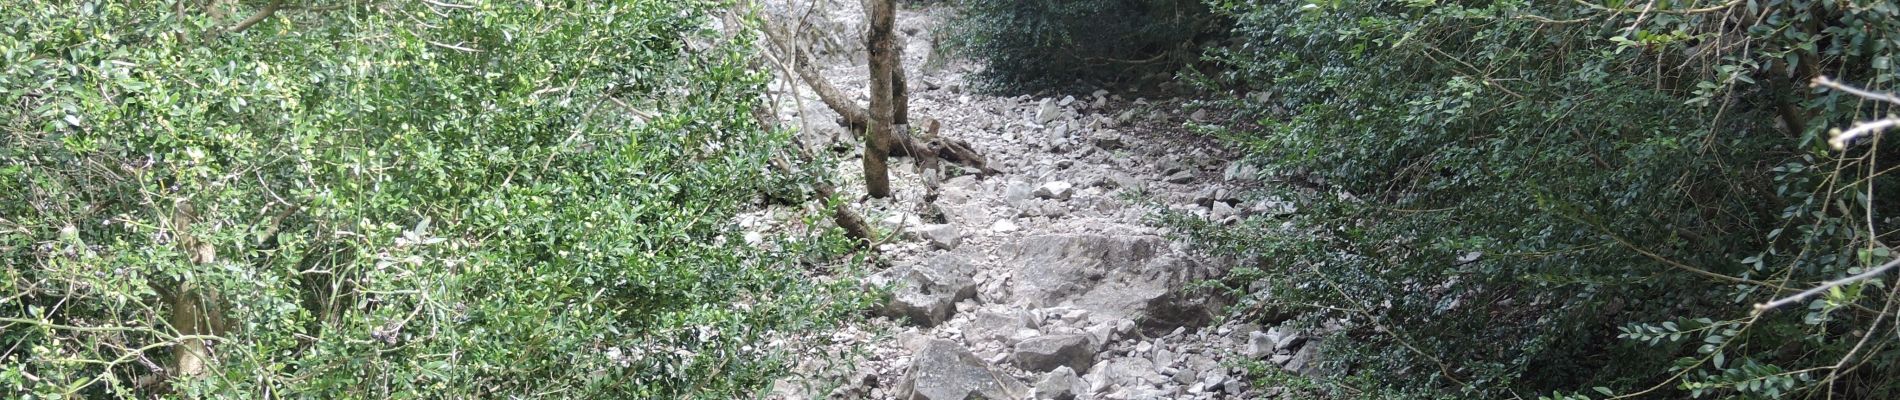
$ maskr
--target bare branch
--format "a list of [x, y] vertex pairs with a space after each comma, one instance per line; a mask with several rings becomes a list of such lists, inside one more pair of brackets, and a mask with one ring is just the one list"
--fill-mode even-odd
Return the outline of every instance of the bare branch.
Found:
[[1892, 94], [1886, 94], [1874, 92], [1846, 85], [1825, 76], [1815, 77], [1811, 85], [1818, 87], [1826, 87], [1846, 92], [1861, 97], [1870, 99], [1883, 101], [1895, 104], [1900, 104], [1900, 96], [1896, 96]]
[[1900, 259], [1895, 259], [1863, 273], [1823, 283], [1819, 286], [1809, 289], [1788, 297], [1756, 305], [1755, 312], [1759, 313], [1804, 300], [1808, 298], [1838, 286], [1867, 280], [1875, 277], [1895, 267], [1900, 265]]
[[434, 41], [427, 41], [428, 44], [449, 49], [465, 52], [479, 52], [482, 51], [478, 49], [448, 44], [443, 43]]
[[[1864, 136], [1869, 136], [1900, 125], [1900, 118], [1891, 117], [1884, 119], [1857, 123], [1845, 131], [1836, 129], [1831, 134], [1828, 142], [1834, 150], [1844, 150], [1848, 144]], [[1825, 87], [1845, 92], [1862, 98], [1900, 104], [1900, 97], [1890, 94], [1874, 92], [1846, 85], [1824, 76], [1814, 78], [1811, 87]]]
[[256, 13], [226, 30], [227, 33], [236, 33], [247, 29], [269, 18], [282, 8], [283, 4], [283, 0], [277, 0], [270, 3]]
[[476, 8], [473, 6], [449, 3], [431, 0], [423, 0], [423, 2], [433, 6], [461, 9], [471, 9]]

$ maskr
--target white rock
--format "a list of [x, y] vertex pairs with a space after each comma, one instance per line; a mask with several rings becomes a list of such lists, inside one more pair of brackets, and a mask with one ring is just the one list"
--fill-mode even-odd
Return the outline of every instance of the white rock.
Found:
[[1035, 190], [1034, 195], [1039, 198], [1059, 200], [1068, 200], [1074, 192], [1074, 185], [1065, 181], [1053, 181], [1044, 184]]
[[1018, 231], [1020, 228], [1013, 220], [1005, 218], [997, 220], [990, 228], [991, 232], [1003, 233]]
[[1041, 124], [1046, 124], [1053, 120], [1059, 116], [1059, 111], [1053, 99], [1044, 99], [1040, 104], [1036, 113], [1035, 118], [1036, 123]]
[[1267, 356], [1273, 353], [1275, 342], [1268, 334], [1255, 331], [1249, 333], [1246, 343], [1245, 356], [1256, 358]]
[[930, 225], [926, 225], [916, 228], [915, 231], [928, 240], [933, 248], [948, 250], [954, 249], [960, 245], [963, 238], [959, 230], [952, 224], [934, 224]]

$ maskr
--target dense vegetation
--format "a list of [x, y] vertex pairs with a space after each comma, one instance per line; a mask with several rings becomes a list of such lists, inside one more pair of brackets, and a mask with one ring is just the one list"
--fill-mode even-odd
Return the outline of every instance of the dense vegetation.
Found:
[[813, 284], [789, 260], [833, 254], [847, 243], [837, 235], [807, 238], [769, 253], [745, 245], [734, 232], [730, 217], [751, 202], [765, 180], [731, 178], [766, 174], [768, 155], [783, 148], [786, 135], [757, 125], [751, 115], [766, 76], [750, 67], [752, 43], [709, 30], [718, 2], [669, 0], [470, 5], [447, 2], [143, 2], [4, 0], [0, 10], [0, 398], [154, 396], [404, 398], [558, 397], [563, 398], [732, 398], [762, 387], [785, 366], [775, 339], [822, 327], [856, 305], [859, 291]]
[[[1900, 396], [1900, 348], [1896, 348], [1894, 287], [1889, 276], [1841, 286], [1810, 300], [1756, 314], [1754, 306], [1893, 260], [1885, 239], [1894, 232], [1896, 184], [1887, 174], [1895, 151], [1878, 143], [1831, 149], [1829, 130], [1892, 114], [1894, 105], [1809, 84], [1821, 75], [1879, 92], [1892, 91], [1900, 58], [1900, 7], [1888, 1], [1341, 1], [1264, 2], [1213, 0], [1209, 6], [1226, 19], [1235, 43], [1206, 48], [1206, 63], [1182, 76], [1198, 80], [1216, 98], [1202, 105], [1236, 113], [1230, 122], [1200, 127], [1249, 148], [1250, 160], [1312, 189], [1274, 193], [1300, 205], [1295, 217], [1260, 218], [1237, 227], [1202, 226], [1213, 248], [1268, 260], [1235, 276], [1234, 286], [1268, 285], [1252, 297], [1270, 311], [1245, 316], [1301, 315], [1294, 324], [1340, 327], [1327, 343], [1325, 391], [1350, 398], [1715, 397], [1805, 397], [1886, 398]], [[987, 58], [993, 67], [1042, 48], [995, 33], [1048, 18], [1076, 27], [1096, 22], [1056, 9], [1023, 11], [972, 0], [964, 18], [991, 27], [971, 41], [1012, 48]], [[1120, 43], [1123, 37], [1108, 32], [1065, 38], [1100, 45]]]
[[1201, 44], [1219, 37], [1224, 26], [1220, 18], [1198, 0], [964, 0], [956, 4], [963, 11], [954, 19], [946, 40], [957, 52], [985, 60], [985, 68], [978, 74], [982, 84], [994, 89], [1021, 90], [1092, 87], [1114, 82], [1157, 83], [1141, 81], [1151, 74], [1167, 74], [1198, 59]]

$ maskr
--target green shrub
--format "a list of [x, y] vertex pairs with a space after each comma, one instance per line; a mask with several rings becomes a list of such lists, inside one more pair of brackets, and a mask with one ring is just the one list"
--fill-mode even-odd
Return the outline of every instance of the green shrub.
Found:
[[[730, 220], [764, 188], [753, 176], [768, 172], [767, 155], [787, 141], [751, 119], [765, 76], [746, 67], [752, 44], [726, 39], [704, 27], [719, 2], [659, 0], [517, 4], [406, 2], [295, 3], [242, 32], [209, 35], [266, 6], [263, 2], [208, 2], [233, 9], [231, 15], [143, 2], [0, 0], [0, 233], [0, 398], [153, 397], [491, 398], [732, 398], [759, 389], [784, 369], [783, 349], [768, 342], [835, 322], [856, 304], [858, 291], [808, 282], [788, 253], [760, 251], [741, 242]], [[200, 376], [180, 375], [181, 346], [208, 337], [210, 361]], [[835, 234], [786, 247], [826, 253], [847, 243]]]
[[1194, 0], [964, 0], [956, 4], [959, 12], [950, 25], [948, 40], [957, 53], [983, 61], [986, 66], [977, 77], [992, 89], [1016, 91], [1089, 87], [1103, 83], [1134, 80], [1155, 73], [1169, 74], [1195, 61], [1204, 42], [1215, 39], [1225, 26], [1206, 6]]
[[[1851, 286], [1810, 303], [1756, 315], [1751, 306], [1889, 261], [1893, 253], [1878, 239], [1892, 233], [1896, 184], [1884, 171], [1896, 153], [1891, 146], [1829, 150], [1826, 129], [1890, 114], [1894, 106], [1807, 86], [1819, 74], [1891, 92], [1900, 55], [1900, 8], [1882, 1], [1638, 2], [1372, 1], [1220, 2], [1213, 8], [1237, 21], [1234, 34], [1243, 44], [1209, 53], [1226, 71], [1205, 78], [1210, 87], [1244, 94], [1208, 105], [1242, 109], [1241, 122], [1208, 129], [1250, 149], [1249, 159], [1287, 175], [1323, 182], [1318, 193], [1282, 192], [1302, 208], [1290, 221], [1264, 219], [1236, 229], [1206, 227], [1215, 247], [1272, 261], [1257, 267], [1270, 307], [1305, 312], [1302, 324], [1344, 320], [1343, 328], [1328, 345], [1336, 391], [1424, 397], [1493, 398], [1644, 393], [1653, 397], [1767, 398], [1796, 394], [1879, 399], [1899, 395], [1892, 323], [1890, 277]], [[1873, 344], [1855, 350], [1869, 331]]]

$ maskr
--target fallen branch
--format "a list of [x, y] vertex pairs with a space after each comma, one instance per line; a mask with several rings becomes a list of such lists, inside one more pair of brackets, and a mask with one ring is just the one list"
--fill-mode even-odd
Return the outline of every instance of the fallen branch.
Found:
[[[839, 114], [842, 123], [847, 129], [862, 136], [869, 125], [869, 114], [866, 109], [853, 102], [834, 86], [830, 84], [810, 62], [811, 58], [810, 52], [795, 43], [769, 21], [765, 21], [760, 26], [779, 55], [790, 55], [793, 61], [789, 67], [794, 72], [807, 84], [830, 109]], [[893, 156], [920, 157], [918, 153], [929, 153], [941, 159], [978, 170], [983, 175], [990, 175], [1000, 172], [994, 168], [967, 143], [962, 141], [945, 139], [937, 134], [938, 130], [933, 125], [921, 139], [904, 129], [893, 133], [894, 144], [890, 150]], [[908, 122], [908, 107], [902, 107], [904, 122]]]
[[831, 85], [813, 65], [809, 53], [776, 29], [771, 21], [765, 21], [759, 25], [779, 54], [790, 55], [793, 61], [790, 67], [819, 97], [827, 106], [840, 115], [843, 125], [853, 132], [862, 132], [869, 126], [869, 112], [852, 101], [835, 87]]
[[[862, 248], [877, 252], [875, 231], [856, 213], [842, 204], [833, 207], [826, 203], [827, 208], [832, 208], [833, 222], [845, 231], [846, 235]], [[827, 202], [838, 198], [834, 187], [822, 179], [814, 179], [812, 187], [817, 197]], [[795, 154], [808, 164], [817, 158], [800, 138], [793, 134], [791, 138]], [[762, 126], [776, 126], [767, 116], [772, 115], [762, 107], [755, 107], [753, 111], [754, 117]], [[779, 157], [773, 157], [771, 161], [775, 167], [795, 176], [799, 173], [792, 164]], [[762, 57], [778, 66], [782, 72], [790, 69], [779, 59], [768, 54]], [[802, 101], [799, 110], [802, 119], [803, 106]], [[800, 98], [794, 89], [794, 99]], [[770, 21], [763, 21], [763, 25], [769, 25]]]

